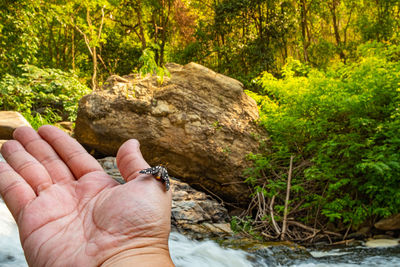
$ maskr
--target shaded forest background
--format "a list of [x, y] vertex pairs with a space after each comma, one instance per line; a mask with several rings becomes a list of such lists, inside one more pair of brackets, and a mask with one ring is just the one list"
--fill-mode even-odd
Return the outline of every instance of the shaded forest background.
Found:
[[69, 1], [15, 0], [0, 0], [0, 110], [19, 110], [35, 127], [64, 120], [75, 121], [79, 98], [100, 87], [108, 76], [114, 74], [123, 75], [135, 72], [155, 72], [163, 76], [163, 66], [167, 61], [183, 64], [193, 61], [241, 81], [260, 107], [260, 123], [269, 133], [270, 139], [262, 154], [247, 156], [255, 165], [245, 173], [246, 181], [252, 189], [252, 202], [246, 213], [232, 219], [232, 228], [270, 239], [314, 240], [329, 235], [345, 239], [352, 232], [364, 226], [371, 227], [377, 220], [400, 212], [400, 0], [394, 0], [200, 0], [73, 0]]

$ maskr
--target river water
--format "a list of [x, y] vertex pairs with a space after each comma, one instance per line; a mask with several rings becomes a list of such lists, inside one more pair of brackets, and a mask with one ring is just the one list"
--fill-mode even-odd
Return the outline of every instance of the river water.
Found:
[[[213, 241], [196, 241], [178, 233], [171, 233], [169, 242], [172, 259], [177, 267], [241, 267], [288, 266], [311, 267], [322, 267], [339, 266], [343, 267], [362, 266], [385, 266], [389, 267], [400, 266], [400, 245], [383, 248], [370, 248], [363, 246], [351, 247], [311, 249], [293, 248], [282, 246], [275, 246], [262, 249], [250, 253], [243, 250], [224, 248]], [[4, 202], [0, 198], [0, 267], [25, 267], [27, 266], [20, 243], [18, 235], [18, 230], [15, 223]]]

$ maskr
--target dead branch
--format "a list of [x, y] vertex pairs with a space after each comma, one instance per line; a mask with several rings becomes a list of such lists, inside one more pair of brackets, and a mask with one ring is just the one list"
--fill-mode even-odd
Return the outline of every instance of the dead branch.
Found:
[[335, 242], [329, 245], [347, 245], [355, 240], [356, 239], [347, 239], [349, 240], [344, 240], [336, 242]]
[[347, 237], [352, 225], [352, 221], [354, 220], [351, 220], [350, 224], [345, 233], [343, 237], [343, 239], [344, 241]]
[[275, 198], [275, 195], [274, 195], [271, 200], [269, 208], [270, 210], [270, 214], [272, 222], [272, 223], [274, 227], [275, 232], [279, 235], [278, 236], [282, 233], [281, 232], [278, 225], [277, 224], [275, 220], [274, 215], [273, 206]]
[[105, 69], [106, 70], [108, 71], [111, 76], [112, 73], [110, 69], [109, 69], [103, 60], [100, 53], [98, 54], [97, 55], [97, 56]]
[[296, 212], [299, 212], [303, 210], [304, 209], [301, 209], [297, 211], [298, 208], [304, 203], [305, 199], [301, 199], [303, 200], [300, 200], [298, 204], [296, 204], [296, 205], [294, 208], [293, 207], [289, 213], [288, 211], [288, 215], [290, 215]]
[[303, 242], [307, 241], [311, 239], [313, 239], [317, 236], [318, 232], [315, 232], [311, 234], [304, 238], [299, 238], [297, 239]]
[[263, 232], [261, 232], [262, 235], [269, 239], [276, 239], [277, 237], [278, 236], [274, 236], [267, 234], [269, 233]]
[[291, 180], [292, 176], [293, 164], [293, 160], [294, 156], [293, 155], [290, 157], [289, 174], [288, 172], [287, 186], [286, 197], [284, 207], [284, 211], [282, 229], [281, 236], [281, 240], [284, 240], [287, 229], [287, 221], [288, 209], [288, 205], [290, 197]]
[[240, 209], [241, 208], [231, 203], [223, 201], [219, 196], [209, 190], [201, 184], [199, 183], [197, 183], [195, 184], [200, 186], [206, 191], [220, 201], [221, 204], [224, 205], [230, 206], [234, 208]]
[[236, 184], [244, 184], [247, 182], [243, 181], [237, 181], [235, 182], [229, 182], [220, 184], [223, 185], [221, 186]]
[[85, 43], [88, 49], [90, 54], [93, 56], [93, 54], [90, 44], [90, 42], [87, 36], [75, 23], [72, 17], [71, 16], [71, 21], [75, 28], [84, 38]]
[[339, 236], [337, 237], [342, 237], [342, 234], [337, 233], [329, 231], [328, 231], [317, 229], [313, 227], [307, 226], [299, 222], [293, 221], [288, 221], [287, 223], [292, 225], [297, 226], [304, 229], [314, 233], [315, 232], [324, 233], [328, 235]]

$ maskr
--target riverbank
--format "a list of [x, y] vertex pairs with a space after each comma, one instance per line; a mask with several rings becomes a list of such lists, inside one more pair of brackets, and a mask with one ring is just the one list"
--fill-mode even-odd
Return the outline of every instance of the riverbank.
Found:
[[[288, 242], [263, 242], [237, 237], [233, 239], [225, 238], [223, 242], [217, 238], [218, 242], [205, 238], [213, 234], [203, 235], [202, 241], [194, 240], [193, 237], [199, 237], [199, 232], [195, 235], [187, 233], [186, 235], [173, 231], [170, 236], [169, 241], [171, 256], [177, 267], [201, 267], [205, 266], [222, 267], [279, 266], [304, 267], [317, 266], [324, 267], [339, 266], [343, 267], [364, 266], [383, 266], [394, 267], [400, 265], [400, 247], [398, 240], [372, 240], [368, 242], [361, 241], [333, 246], [332, 245], [316, 244], [307, 248]], [[15, 222], [3, 201], [0, 198], [0, 267], [28, 267], [19, 240], [18, 229]], [[113, 167], [113, 158], [102, 161], [103, 166], [107, 164], [109, 172], [114, 169], [114, 178], [118, 175]]]
[[[356, 246], [338, 246], [334, 247], [330, 246], [323, 246], [316, 248], [309, 248], [293, 247], [281, 245], [270, 245], [253, 251], [249, 251], [224, 247], [215, 242], [210, 240], [196, 241], [176, 232], [172, 232], [169, 239], [170, 250], [173, 261], [177, 267], [202, 267], [206, 266], [221, 267], [258, 267], [275, 266], [308, 267], [314, 266], [325, 267], [334, 267], [377, 266], [394, 267], [400, 265], [400, 246], [373, 248], [366, 247], [362, 242]], [[0, 266], [5, 267], [28, 267], [19, 240], [18, 231], [15, 223], [5, 204], [0, 199]]]

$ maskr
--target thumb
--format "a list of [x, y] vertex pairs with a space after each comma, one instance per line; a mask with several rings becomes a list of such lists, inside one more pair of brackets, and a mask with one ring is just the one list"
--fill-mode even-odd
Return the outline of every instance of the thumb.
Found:
[[139, 142], [135, 139], [131, 139], [127, 141], [119, 148], [116, 159], [118, 167], [122, 176], [127, 182], [134, 179], [139, 175], [139, 171], [150, 167], [148, 163], [144, 160], [140, 150], [140, 146]]

